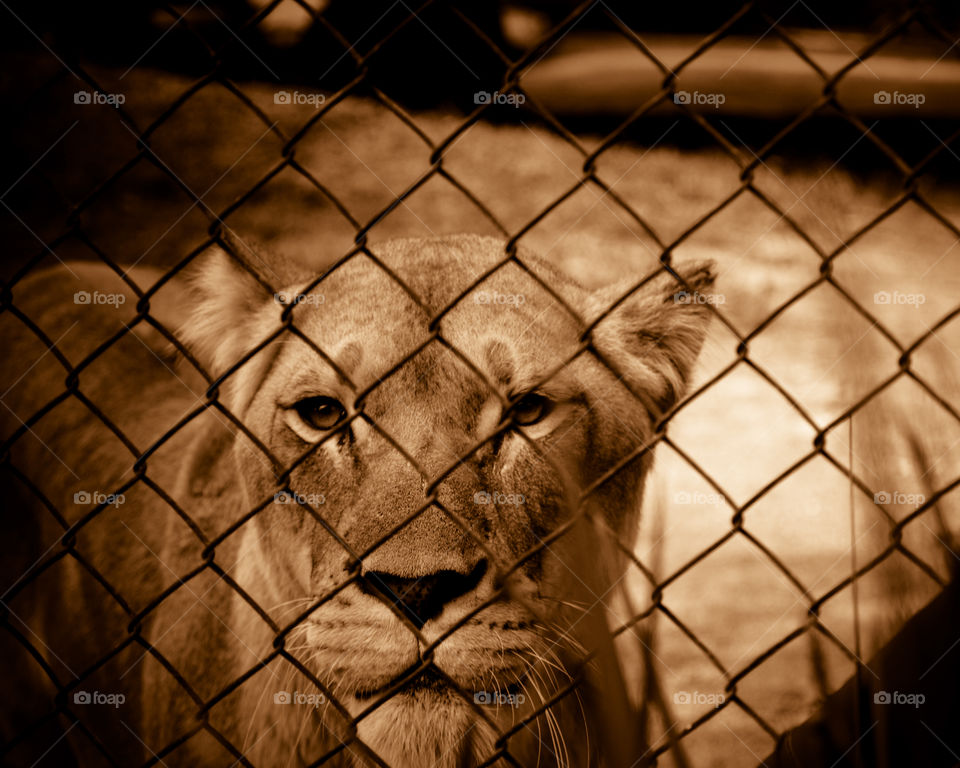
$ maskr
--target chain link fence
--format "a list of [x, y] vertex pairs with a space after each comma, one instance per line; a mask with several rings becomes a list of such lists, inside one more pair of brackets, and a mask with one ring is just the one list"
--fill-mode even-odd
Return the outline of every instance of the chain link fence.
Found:
[[[767, 669], [767, 661], [796, 648], [800, 639], [810, 641], [809, 674], [825, 698], [837, 682], [829, 658], [840, 654], [847, 676], [864, 657], [858, 633], [852, 644], [822, 618], [831, 605], [850, 600], [855, 612], [857, 585], [892, 562], [907, 562], [928, 581], [926, 595], [947, 585], [950, 532], [957, 527], [945, 509], [959, 479], [935, 472], [921, 481], [924, 492], [904, 515], [873, 473], [856, 472], [854, 421], [905, 379], [937, 407], [936, 427], [960, 422], [955, 395], [913, 363], [920, 349], [942, 342], [960, 309], [953, 294], [946, 311], [908, 339], [836, 273], [853, 248], [907, 205], [925, 213], [927, 225], [960, 240], [953, 209], [946, 214], [924, 185], [952, 155], [959, 131], [939, 132], [947, 121], [925, 124], [936, 137], [930, 149], [911, 159], [849, 105], [840, 91], [857, 70], [909, 33], [939, 46], [947, 63], [956, 59], [956, 34], [944, 27], [943, 14], [924, 5], [906, 7], [844, 54], [845, 64], [830, 68], [774, 8], [745, 3], [688, 50], [681, 58], [664, 61], [636, 30], [633, 16], [601, 1], [530, 10], [541, 26], [523, 46], [497, 26], [500, 15], [476, 3], [426, 3], [416, 7], [400, 2], [377, 9], [382, 15], [372, 25], [340, 4], [272, 1], [257, 8], [194, 3], [189, 9], [156, 5], [150, 18], [164, 17], [149, 73], [130, 75], [147, 90], [154, 83], [151, 108], [134, 115], [114, 84], [140, 65], [127, 55], [121, 68], [107, 56], [91, 65], [69, 50], [74, 32], [64, 23], [52, 34], [37, 10], [7, 9], [27, 43], [23, 61], [35, 62], [44, 82], [22, 104], [20, 127], [31, 125], [31, 114], [49, 115], [47, 103], [73, 90], [75, 104], [103, 107], [116, 145], [101, 149], [110, 158], [87, 188], [67, 176], [66, 187], [45, 172], [39, 160], [13, 176], [2, 201], [17, 233], [14, 244], [31, 243], [5, 264], [1, 314], [28, 329], [43, 346], [43, 367], [64, 382], [57, 395], [28, 414], [6, 406], [17, 422], [3, 438], [3, 468], [13, 499], [43, 510], [60, 534], [36, 560], [21, 564], [4, 584], [2, 631], [32, 669], [10, 668], [10, 678], [41, 673], [47, 688], [41, 713], [13, 707], [5, 732], [4, 754], [10, 764], [65, 764], [66, 743], [83, 744], [92, 764], [126, 765], [126, 757], [142, 747], [145, 766], [180, 761], [184, 744], [206, 740], [221, 756], [209, 764], [389, 764], [364, 744], [359, 723], [399, 694], [412, 679], [434, 674], [442, 683], [457, 685], [433, 663], [433, 651], [451, 633], [510, 592], [507, 576], [575, 534], [593, 536], [598, 553], [611, 543], [632, 572], [626, 603], [608, 635], [605, 620], [585, 610], [577, 672], [543, 693], [507, 727], [490, 717], [484, 696], [515, 698], [522, 693], [511, 687], [490, 692], [460, 691], [475, 718], [496, 727], [496, 737], [481, 751], [483, 764], [531, 765], [531, 754], [511, 751], [517, 736], [537, 732], [541, 764], [585, 764], [600, 759], [611, 765], [755, 765], [763, 755], [755, 752], [727, 761], [697, 737], [735, 710], [759, 749], [771, 750], [788, 729], [813, 712], [810, 701], [786, 702], [790, 716], [767, 717], [742, 693]], [[811, 250], [816, 275], [795, 285], [747, 326], [732, 320], [723, 304], [706, 300], [704, 307], [734, 353], [664, 412], [639, 394], [636, 407], [654, 414], [655, 428], [567, 503], [566, 521], [538, 537], [537, 545], [516, 562], [501, 562], [474, 528], [443, 501], [439, 488], [468, 459], [512, 428], [521, 399], [502, 403], [507, 415], [482, 442], [440, 467], [426, 467], [364, 410], [364, 402], [429, 346], [443, 346], [496, 394], [498, 388], [444, 332], [444, 319], [494, 274], [515, 268], [577, 320], [581, 343], [550, 375], [584, 354], [606, 363], [593, 332], [626, 300], [612, 301], [602, 313], [585, 318], [548, 274], [532, 266], [523, 249], [532, 232], [586, 187], [622, 216], [654, 258], [655, 268], [631, 281], [629, 296], [667, 275], [678, 302], [700, 302], [699, 289], [676, 256], [694, 236], [747, 199], [759, 203]], [[248, 235], [271, 230], [273, 238], [317, 241], [296, 223], [313, 204], [340, 220], [323, 253], [323, 267], [300, 292], [307, 297], [347, 265], [364, 258], [389, 275], [429, 318], [429, 335], [366, 387], [352, 387], [356, 399], [329, 439], [316, 444], [287, 467], [223, 399], [239, 371], [276, 339], [298, 339], [350, 382], [350, 372], [298, 325], [295, 301], [283, 312], [282, 325], [215, 372], [182, 342], [177, 329], [183, 318], [165, 311], [167, 295], [212, 246], [223, 248], [251, 279], [276, 296], [288, 284], [278, 281], [279, 268]], [[888, 164], [897, 193], [830, 246], [760, 179], [779, 146], [826, 115], [844, 125]], [[825, 418], [752, 353], [790, 312], [828, 290], [885, 339], [882, 354], [896, 362], [861, 389], [856, 399]], [[745, 367], [761, 380], [814, 435], [813, 442], [752, 493], [729, 492], [728, 479], [666, 428]], [[422, 479], [424, 495], [401, 525], [358, 550], [327, 519], [323, 503], [295, 488], [294, 473], [358, 422], [388, 441]], [[645, 552], [590, 511], [589, 500], [658, 446], [693, 470], [732, 513], [721, 531], [680, 563], [665, 564], [653, 545]], [[764, 564], [759, 578], [788, 584], [799, 595], [806, 620], [775, 638], [759, 637], [750, 656], [731, 664], [699, 628], [670, 606], [669, 589], [731, 543], [748, 544]], [[297, 642], [309, 615], [353, 586], [379, 598], [420, 642], [421, 661], [364, 703], [359, 713], [306, 662]], [[850, 484], [842, 520], [866, 500], [870, 504], [874, 546], [839, 567], [846, 570], [829, 587], [815, 588], [781, 548], [769, 544], [749, 526], [752, 511], [813, 461], [824, 459]], [[502, 256], [439, 308], [410, 288], [375, 243], [391, 224], [440, 180], [480, 217], [487, 232], [502, 238]], [[416, 584], [363, 575], [363, 560], [433, 509], [485, 552], [501, 579], [490, 598], [438, 638], [425, 634]], [[774, 41], [817, 79], [817, 91], [752, 150], [736, 140], [730, 125], [717, 116], [722, 85], [714, 93], [681, 87], [696, 64], [747, 25], [756, 43]], [[632, 144], [643, 125], [669, 126], [669, 119], [699, 128], [722, 156], [729, 186], [694, 216], [679, 210], [669, 235], [600, 169], [601, 160]], [[237, 579], [222, 554], [253, 519], [280, 502], [344, 547], [348, 577], [290, 611], [263, 605]], [[656, 75], [656, 86], [599, 136], [585, 137], [556, 109], [550, 90], [527, 87], [525, 78], [583, 27], [617, 36]], [[277, 485], [255, 506], [215, 525], [177, 501], [152, 470], [161, 461], [179, 461], [169, 452], [177, 437], [205, 412], [215, 412], [224, 429], [243, 434], [276, 470]], [[273, 645], [253, 650], [247, 671], [216, 690], [204, 690], [171, 659], [168, 646], [150, 642], [149, 624], [167, 603], [208, 578], [239, 597]], [[124, 418], [89, 396], [83, 382], [122, 342], [145, 334], [204, 377], [195, 407], [146, 444]], [[98, 520], [147, 489], [162, 499], [192, 534], [192, 567], [146, 601], [131, 599], [115, 563], [101, 551], [97, 557], [81, 544]], [[17, 293], [46, 267], [79, 256], [97, 259], [121, 280], [133, 312], [121, 329], [95, 340], [77, 358], [45, 331]], [[448, 158], [477, 125], [526, 126], [520, 130], [551, 137], [548, 150], [573, 159], [564, 163], [572, 177], [558, 191], [530, 189], [535, 213], [519, 222], [466, 181]], [[126, 481], [78, 501], [82, 515], [60, 507], [23, 445], [68, 402], [94, 415], [104, 429], [99, 443], [120, 441], [128, 455]], [[270, 743], [299, 743], [282, 726], [259, 745], [256, 759], [242, 740], [247, 723], [223, 723], [216, 710], [273, 664], [286, 662], [311, 693], [278, 689], [278, 696], [316, 696], [337, 726], [322, 750], [301, 746], [293, 757], [269, 752]], [[194, 723], [164, 744], [145, 744], [134, 720], [106, 733], [87, 722], [90, 681], [131, 652], [147, 658], [178, 684], [187, 704], [154, 705], [152, 717], [162, 719], [182, 705], [194, 713]], [[60, 664], [38, 624], [24, 619], [25, 605], [60, 591], [53, 577], [70, 560], [98, 584], [122, 633], [99, 626], [73, 628], [79, 638], [103, 633], [102, 653], [71, 674]], [[176, 156], [199, 157], [206, 145], [178, 119], [215, 92], [216, 99], [230, 99], [229, 119], [246, 137], [258, 137], [234, 164], [253, 160], [257, 178], [230, 176], [231, 164], [214, 183], [224, 180], [226, 200], [211, 203]], [[656, 673], [665, 628], [693, 645], [698, 664], [721, 676], [724, 688], [707, 695], [681, 690], [671, 696], [671, 684]], [[395, 127], [370, 141], [383, 141], [415, 174], [368, 166], [330, 125], [346, 109], [356, 121], [375, 114]], [[177, 219], [161, 204], [145, 226], [151, 204], [126, 207], [124, 188], [171, 183], [190, 207]], [[302, 148], [319, 134], [379, 182], [351, 192], [336, 172], [346, 161], [315, 164], [316, 152]], [[576, 701], [593, 741], [589, 749], [574, 746], [579, 736], [552, 732], [562, 727], [555, 712]], [[142, 224], [149, 242], [165, 241], [145, 262], [156, 272], [128, 271], [129, 259], [154, 248], [127, 238]], [[271, 185], [281, 180], [304, 198], [288, 221]], [[907, 532], [922, 524], [941, 540], [941, 551], [911, 546]], [[607, 596], [582, 573], [583, 595], [607, 610]], [[925, 455], [913, 438], [902, 437], [921, 467], [933, 467], [941, 457]], [[15, 189], [30, 184], [35, 207], [20, 217]], [[298, 107], [282, 125], [262, 103]], [[79, 31], [92, 29], [84, 8], [65, 16]], [[686, 501], [652, 491], [647, 505], [663, 507]], [[194, 113], [193, 122], [215, 121], [215, 100]], [[305, 36], [306, 44], [284, 48], [275, 45], [283, 34]], [[433, 78], [433, 88], [451, 90], [426, 95], [410, 79]], [[279, 87], [271, 82], [271, 55], [284, 60]], [[878, 87], [869, 102], [912, 96]], [[87, 165], [75, 145], [60, 160]], [[131, 22], [125, 12], [117, 12], [112, 34]], [[688, 723], [676, 718], [676, 708], [693, 705]], [[13, 380], [32, 369], [32, 360], [10, 372]], [[527, 190], [500, 190], [509, 204]], [[291, 84], [295, 72], [318, 89]], [[204, 644], [205, 637], [179, 638], [178, 642]], [[278, 16], [294, 14], [297, 22], [275, 23]], [[434, 758], [437, 765], [454, 765], [449, 755]], [[442, 119], [417, 109], [439, 107]], [[160, 66], [190, 80], [170, 79]], [[762, 96], [777, 91], [769, 77]], [[550, 461], [532, 439], [524, 443]], [[846, 430], [847, 443], [829, 444]], [[300, 715], [293, 729], [310, 728]]]

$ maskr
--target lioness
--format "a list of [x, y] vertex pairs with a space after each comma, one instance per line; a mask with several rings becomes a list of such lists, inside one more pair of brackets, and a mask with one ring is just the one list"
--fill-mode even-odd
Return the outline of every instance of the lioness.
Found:
[[[5, 675], [19, 693], [6, 703], [5, 732], [27, 750], [24, 728], [58, 707], [61, 713], [29, 729], [53, 760], [134, 765], [153, 758], [167, 765], [302, 765], [329, 755], [331, 765], [474, 766], [504, 751], [524, 765], [593, 764], [595, 747], [575, 692], [543, 706], [570, 681], [582, 652], [575, 633], [586, 609], [602, 604], [626, 568], [624, 558], [598, 552], [581, 533], [600, 525], [630, 544], [657, 421], [678, 401], [706, 331], [708, 303], [675, 299], [679, 291], [705, 291], [713, 280], [708, 266], [698, 265], [590, 293], [528, 252], [490, 273], [505, 254], [503, 242], [476, 236], [388, 241], [341, 263], [320, 279], [275, 261], [264, 267], [214, 246], [200, 254], [147, 304], [106, 265], [72, 263], [33, 274], [14, 285], [2, 329], [7, 362], [3, 372], [4, 490], [13, 514], [7, 519]], [[162, 277], [143, 270], [130, 275], [144, 287]]]

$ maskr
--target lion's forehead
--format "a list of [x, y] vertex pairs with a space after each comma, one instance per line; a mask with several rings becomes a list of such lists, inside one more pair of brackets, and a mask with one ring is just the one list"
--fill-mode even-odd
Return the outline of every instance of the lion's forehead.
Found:
[[395, 335], [405, 327], [422, 326], [447, 318], [469, 317], [472, 324], [498, 326], [507, 329], [528, 326], [539, 321], [544, 326], [570, 325], [583, 298], [581, 290], [572, 290], [570, 282], [552, 273], [550, 282], [559, 284], [566, 296], [558, 302], [557, 286], [547, 287], [547, 282], [536, 273], [547, 268], [528, 255], [536, 270], [518, 261], [504, 261], [503, 244], [490, 238], [457, 237], [422, 241], [391, 241], [380, 245], [379, 262], [360, 254], [325, 275], [308, 283], [310, 297], [296, 313], [304, 317], [324, 316], [327, 323], [343, 326], [357, 325], [367, 327], [381, 324]]
[[[366, 286], [348, 297], [344, 294], [326, 305], [315, 307], [297, 317], [296, 324], [324, 355], [328, 355], [358, 387], [366, 387], [403, 369], [404, 379], [417, 393], [434, 392], [451, 380], [460, 382], [465, 371], [478, 381], [491, 381], [504, 387], [520, 379], [528, 380], [557, 367], [562, 355], [578, 345], [578, 330], [571, 317], [558, 306], [545, 301], [539, 304], [491, 305], [466, 298], [438, 319], [410, 300], [388, 300], [372, 286]], [[491, 290], [482, 296], [503, 296]]]

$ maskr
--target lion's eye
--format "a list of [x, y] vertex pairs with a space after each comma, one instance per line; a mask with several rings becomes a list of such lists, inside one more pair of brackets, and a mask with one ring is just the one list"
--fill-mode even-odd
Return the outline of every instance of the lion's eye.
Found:
[[552, 401], [542, 395], [534, 393], [529, 393], [518, 400], [510, 410], [511, 419], [516, 424], [522, 426], [529, 426], [537, 423], [544, 419], [550, 412], [553, 406]]
[[316, 430], [323, 431], [331, 430], [347, 417], [347, 412], [344, 406], [338, 401], [332, 398], [323, 396], [316, 396], [299, 401], [293, 406], [299, 416], [307, 425]]

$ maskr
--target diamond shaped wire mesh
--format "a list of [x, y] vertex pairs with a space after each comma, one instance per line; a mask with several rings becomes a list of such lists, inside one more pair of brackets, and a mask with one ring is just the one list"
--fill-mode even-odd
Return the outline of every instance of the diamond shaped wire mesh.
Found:
[[[24, 418], [4, 442], [3, 464], [8, 477], [46, 509], [63, 534], [4, 594], [3, 630], [28, 654], [54, 690], [44, 717], [24, 724], [3, 749], [9, 754], [54, 722], [115, 766], [114, 746], [85, 724], [73, 704], [86, 679], [135, 646], [161, 666], [195, 705], [196, 723], [168, 744], [150, 746], [145, 765], [164, 764], [189, 740], [209, 736], [235, 764], [255, 764], [216, 723], [216, 708], [273, 662], [286, 662], [314, 687], [347, 724], [332, 749], [299, 757], [305, 765], [337, 764], [350, 751], [375, 764], [387, 764], [358, 737], [357, 723], [427, 669], [457, 686], [432, 663], [432, 652], [449, 633], [430, 640], [395, 600], [379, 595], [423, 647], [420, 664], [393, 683], [360, 715], [350, 712], [289, 644], [306, 617], [352, 585], [360, 585], [362, 560], [431, 509], [438, 509], [482, 550], [504, 578], [585, 521], [588, 498], [657, 446], [669, 450], [727, 503], [733, 512], [726, 530], [666, 573], [602, 521], [592, 520], [629, 561], [645, 601], [611, 635], [640, 639], [640, 667], [647, 672], [639, 699], [621, 722], [635, 722], [644, 753], [629, 755], [632, 764], [707, 764], [695, 742], [698, 731], [733, 708], [775, 742], [786, 729], [761, 713], [740, 690], [768, 661], [802, 638], [814, 638], [815, 653], [858, 657], [820, 614], [839, 595], [848, 596], [860, 579], [897, 557], [905, 558], [937, 585], [946, 583], [934, 563], [904, 540], [907, 527], [933, 517], [960, 477], [937, 487], [905, 517], [875, 505], [885, 542], [827, 589], [808, 584], [781, 552], [748, 526], [751, 509], [813, 461], [823, 460], [850, 482], [851, 492], [873, 500], [879, 487], [854, 471], [842, 448], [829, 446], [830, 438], [897, 383], [908, 380], [940, 407], [943, 418], [960, 423], [954, 402], [913, 365], [913, 357], [960, 313], [957, 305], [906, 343], [836, 273], [852, 248], [907, 205], [917, 206], [955, 243], [960, 231], [921, 188], [924, 175], [948, 154], [960, 131], [941, 139], [927, 155], [912, 164], [846, 105], [837, 92], [849, 74], [910, 28], [920, 28], [952, 49], [956, 42], [921, 6], [910, 8], [830, 72], [791, 30], [761, 5], [748, 3], [670, 66], [608, 5], [591, 1], [572, 8], [524, 52], [507, 51], [476, 18], [474, 4], [449, 4], [461, 30], [500, 63], [501, 75], [489, 90], [523, 97], [528, 117], [555, 144], [543, 145], [564, 168], [563, 183], [534, 191], [550, 201], [518, 224], [491, 210], [496, 207], [451, 169], [460, 143], [468, 144], [474, 126], [496, 114], [495, 105], [479, 102], [463, 119], [447, 113], [427, 126], [423, 115], [398, 103], [378, 83], [378, 60], [434, 3], [402, 8], [401, 21], [387, 32], [378, 27], [362, 46], [339, 31], [335, 15], [297, 0], [300, 10], [341, 47], [333, 64], [346, 74], [303, 123], [282, 126], [257, 103], [264, 89], [228, 78], [223, 61], [248, 47], [245, 38], [282, 6], [273, 0], [211, 43], [186, 11], [161, 7], [207, 56], [208, 71], [185, 86], [167, 84], [148, 122], [115, 105], [121, 136], [131, 147], [118, 165], [101, 169], [96, 185], [62, 192], [46, 181], [60, 201], [41, 222], [19, 222], [41, 242], [3, 283], [0, 311], [34, 333], [65, 383], [59, 394]], [[467, 521], [442, 502], [438, 488], [465, 460], [511, 428], [509, 422], [438, 469], [425, 466], [362, 407], [369, 395], [428, 347], [443, 347], [508, 410], [514, 405], [444, 333], [444, 318], [491, 276], [510, 266], [519, 270], [576, 319], [581, 343], [556, 369], [588, 354], [609, 365], [593, 341], [593, 331], [620, 303], [588, 319], [522, 257], [523, 239], [586, 189], [641, 233], [660, 265], [634, 281], [631, 294], [660, 274], [673, 275], [678, 291], [693, 289], [676, 270], [675, 253], [740, 202], [757, 201], [814, 254], [817, 271], [745, 331], [714, 304], [708, 310], [734, 346], [734, 354], [657, 419], [655, 436], [635, 447], [578, 497], [569, 518], [517, 562], [501, 562]], [[284, 286], [272, 283], [269, 264], [233, 225], [276, 183], [315, 197], [332, 210], [348, 241], [302, 291], [309, 295], [345, 265], [365, 256], [430, 317], [429, 335], [368, 387], [356, 388], [331, 355], [298, 325], [294, 304], [284, 310], [281, 326], [218, 373], [206, 369], [168, 323], [155, 316], [158, 300], [210, 246], [219, 245], [272, 294]], [[896, 197], [834, 245], [825, 245], [759, 179], [783, 140], [826, 113], [847, 126], [885, 158], [902, 182]], [[679, 79], [745, 19], [753, 19], [818, 77], [820, 93], [755, 150], [739, 146], [702, 111], [677, 99]], [[826, 421], [752, 354], [755, 344], [795, 308], [826, 290], [888, 341], [897, 367]], [[297, 339], [332, 367], [355, 389], [354, 413], [333, 432], [286, 467], [221, 397], [241, 369], [276, 339]], [[355, 422], [360, 422], [396, 450], [424, 482], [423, 501], [408, 519], [362, 551], [352, 548], [325, 517], [323, 506], [299, 495], [291, 475]], [[814, 434], [812, 442], [777, 474], [749, 493], [729, 492], [726, 479], [667, 429], [673, 420], [745, 368]], [[654, 215], [638, 210], [602, 165], [640, 123], [668, 105], [709, 136], [728, 160], [734, 186], [676, 233], [668, 235]], [[525, 77], [588, 16], [599, 18], [662, 75], [658, 89], [600, 139], [588, 142], [523, 85]], [[504, 242], [502, 257], [438, 310], [423, 300], [379, 254], [370, 239], [437, 182], [453, 188]], [[670, 607], [664, 592], [730, 544], [749, 545], [767, 566], [766, 577], [784, 582], [802, 602], [807, 619], [779, 637], [759, 639], [750, 658], [726, 663], [691, 621]], [[280, 622], [245, 589], [217, 557], [242, 527], [273, 504], [280, 492], [345, 549], [351, 576]], [[250, 663], [245, 673], [217, 691], [200, 691], [143, 629], [165, 602], [211, 576], [239, 597], [273, 637], [272, 650]], [[216, 533], [179, 504], [150, 472], [175, 436], [207, 412], [244, 435], [274, 471], [276, 488]], [[83, 391], [84, 376], [126, 339], [155, 332], [206, 381], [194, 408], [147, 445], [128, 435], [120, 421]], [[194, 566], [143, 606], [131, 605], [118, 581], [78, 543], [110, 508], [112, 498], [155, 493], [190, 532], [198, 550]], [[70, 359], [17, 302], [18, 285], [58, 259], [60, 252], [79, 252], [110, 267], [136, 299], [136, 314], [123, 328], [96, 343], [81, 360]], [[105, 441], [119, 441], [129, 455], [130, 478], [73, 522], [18, 460], [18, 447], [65, 402], [81, 406], [103, 424]], [[43, 640], [11, 610], [17, 598], [70, 559], [99, 584], [127, 623], [122, 637], [105, 642], [95, 663], [71, 676], [46, 658]], [[192, 169], [175, 168], [178, 120], [203, 98], [230, 100], [232, 115], [244, 114], [260, 170], [213, 204], [205, 199], [232, 166], [202, 192], [184, 179]], [[163, 235], [182, 224], [194, 233], [206, 225], [206, 236], [167, 262], [158, 282], [140, 283], [113, 249], [98, 246], [104, 224], [113, 229], [137, 226], [116, 209], [124, 184], [141, 184], [148, 182], [168, 186], [190, 207], [178, 219], [156, 222]], [[686, 639], [726, 683], [719, 703], [684, 727], [674, 728], [666, 690], [651, 671], [657, 651], [653, 621]], [[380, 120], [397, 121], [394, 133], [422, 153], [422, 163], [411, 177], [368, 165], [327, 124], [359, 96]], [[589, 696], [587, 674], [575, 676], [499, 737], [485, 761], [525, 764], [510, 751], [510, 741], [566, 697]], [[112, 92], [83, 62], [50, 49], [56, 64], [48, 81], [30, 97], [39, 103], [76, 77], [97, 95]], [[328, 144], [376, 181], [358, 194], [330, 174], [309, 142], [326, 133]], [[655, 713], [669, 726], [656, 733], [650, 722]], [[504, 586], [465, 620], [503, 596]], [[524, 438], [530, 449], [551, 461], [532, 439]], [[577, 167], [557, 156], [561, 146]], [[638, 408], [655, 409], [638, 394]], [[244, 231], [265, 223], [261, 214]]]

